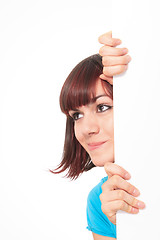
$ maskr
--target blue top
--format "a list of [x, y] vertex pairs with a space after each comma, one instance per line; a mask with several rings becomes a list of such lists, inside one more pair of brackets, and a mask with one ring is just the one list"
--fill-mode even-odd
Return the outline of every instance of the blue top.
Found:
[[90, 192], [88, 196], [87, 203], [87, 220], [88, 224], [87, 229], [93, 232], [94, 233], [104, 236], [106, 236], [116, 238], [116, 225], [113, 224], [102, 211], [101, 208], [101, 202], [99, 197], [102, 192], [102, 188], [101, 187], [104, 182], [108, 180], [108, 177], [104, 177], [100, 182], [100, 183], [93, 188]]

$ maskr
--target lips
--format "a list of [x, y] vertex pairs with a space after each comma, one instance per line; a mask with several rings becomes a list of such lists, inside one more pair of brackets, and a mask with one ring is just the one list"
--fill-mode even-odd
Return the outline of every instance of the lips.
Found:
[[104, 142], [99, 142], [89, 143], [88, 146], [89, 150], [91, 151], [101, 147], [106, 141], [102, 141]]

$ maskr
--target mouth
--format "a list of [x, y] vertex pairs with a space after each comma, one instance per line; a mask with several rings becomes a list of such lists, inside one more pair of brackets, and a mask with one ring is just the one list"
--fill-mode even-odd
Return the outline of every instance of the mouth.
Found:
[[101, 142], [89, 143], [88, 146], [89, 150], [92, 151], [99, 148], [105, 143], [108, 141], [105, 141]]

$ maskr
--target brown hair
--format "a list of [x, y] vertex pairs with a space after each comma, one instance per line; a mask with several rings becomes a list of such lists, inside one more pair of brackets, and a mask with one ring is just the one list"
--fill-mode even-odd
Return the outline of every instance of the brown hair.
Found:
[[[59, 173], [69, 170], [65, 176], [72, 179], [76, 179], [82, 173], [89, 170], [96, 166], [92, 162], [89, 155], [76, 139], [74, 132], [74, 120], [69, 116], [68, 112], [81, 106], [90, 103], [95, 96], [95, 88], [96, 82], [103, 71], [102, 58], [99, 54], [95, 54], [85, 59], [78, 64], [76, 66], [71, 72], [64, 83], [61, 91], [60, 98], [60, 106], [63, 113], [65, 113], [67, 118], [66, 123], [66, 129], [64, 147], [63, 154], [61, 162], [55, 170], [49, 170], [53, 173]], [[107, 90], [107, 95], [113, 99], [113, 86], [106, 81], [102, 81], [104, 89]]]

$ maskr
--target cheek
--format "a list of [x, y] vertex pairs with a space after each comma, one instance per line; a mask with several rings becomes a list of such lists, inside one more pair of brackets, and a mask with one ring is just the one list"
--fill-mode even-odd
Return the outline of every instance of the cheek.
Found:
[[110, 134], [113, 139], [114, 137], [114, 126], [113, 117], [110, 121], [109, 125], [110, 124], [109, 130], [110, 128]]
[[102, 127], [103, 125], [103, 130], [104, 134], [108, 135], [109, 138], [114, 138], [114, 123], [113, 116], [113, 112], [112, 112], [102, 120], [101, 125]]
[[78, 141], [82, 146], [83, 143], [83, 139], [80, 128], [75, 124], [74, 129], [75, 136]]
[[95, 153], [90, 155], [92, 161], [95, 166], [102, 167], [106, 164], [104, 163], [111, 162], [113, 163], [114, 161], [114, 146], [113, 142], [109, 142], [107, 145], [105, 151], [104, 149], [100, 152]]

